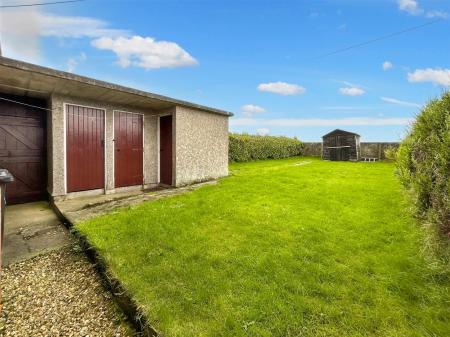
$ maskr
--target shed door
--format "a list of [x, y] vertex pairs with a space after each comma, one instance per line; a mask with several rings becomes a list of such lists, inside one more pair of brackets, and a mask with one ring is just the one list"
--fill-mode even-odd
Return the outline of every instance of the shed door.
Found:
[[114, 155], [115, 161], [115, 187], [123, 187], [143, 184], [143, 115], [116, 111], [114, 114], [114, 141], [115, 151]]
[[338, 160], [345, 161], [349, 161], [350, 159], [350, 148], [348, 147], [344, 147], [340, 149], [340, 159]]
[[338, 153], [337, 148], [330, 148], [329, 150], [330, 156], [330, 160], [333, 161], [337, 161], [338, 159]]
[[[9, 204], [21, 203], [45, 199], [46, 197], [47, 176], [46, 161], [46, 111], [4, 101], [0, 101], [0, 167], [9, 170], [16, 180], [12, 183], [7, 185], [6, 194], [6, 199]], [[13, 98], [17, 101], [21, 98]]]
[[172, 116], [164, 116], [160, 118], [160, 183], [168, 185], [172, 185], [172, 122]]
[[100, 109], [90, 108], [72, 105], [66, 105], [67, 149], [67, 192], [73, 192], [97, 189], [104, 187], [104, 111]]

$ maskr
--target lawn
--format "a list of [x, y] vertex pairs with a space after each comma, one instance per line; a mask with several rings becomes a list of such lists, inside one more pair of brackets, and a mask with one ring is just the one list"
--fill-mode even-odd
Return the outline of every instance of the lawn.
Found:
[[450, 272], [423, 252], [424, 233], [411, 217], [402, 189], [394, 175], [394, 166], [389, 163], [326, 162], [309, 158], [292, 158], [230, 165], [230, 177], [219, 180], [218, 184], [204, 187], [188, 194], [146, 203], [83, 223], [77, 226], [103, 254], [115, 274], [143, 307], [154, 327], [166, 337], [213, 336], [396, 336], [450, 336]]

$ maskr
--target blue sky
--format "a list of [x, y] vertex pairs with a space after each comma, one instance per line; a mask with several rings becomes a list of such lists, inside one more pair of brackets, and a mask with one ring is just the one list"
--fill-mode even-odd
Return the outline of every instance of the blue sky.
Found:
[[[256, 1], [117, 1], [90, 0], [73, 4], [1, 10], [0, 34], [4, 56], [11, 57], [222, 109], [233, 112], [235, 116], [230, 121], [230, 130], [240, 132], [295, 136], [306, 141], [320, 140], [321, 135], [337, 127], [357, 132], [367, 141], [395, 141], [401, 139], [410, 121], [427, 101], [438, 96], [450, 86], [450, 18], [450, 2], [445, 0], [428, 0]], [[428, 23], [432, 23], [420, 29], [341, 53], [320, 58], [324, 54], [397, 31]], [[31, 0], [2, 0], [1, 5], [36, 2]]]

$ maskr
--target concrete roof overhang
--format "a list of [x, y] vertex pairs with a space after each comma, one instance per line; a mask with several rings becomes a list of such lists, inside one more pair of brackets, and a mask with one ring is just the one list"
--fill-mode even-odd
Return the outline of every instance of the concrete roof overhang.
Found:
[[48, 98], [52, 94], [58, 94], [79, 97], [96, 100], [101, 100], [113, 103], [132, 106], [137, 108], [157, 110], [161, 110], [176, 106], [182, 106], [231, 117], [233, 114], [229, 112], [193, 103], [123, 86], [70, 73], [61, 71], [3, 57], [0, 57], [0, 92], [14, 95], [27, 96], [38, 98]]

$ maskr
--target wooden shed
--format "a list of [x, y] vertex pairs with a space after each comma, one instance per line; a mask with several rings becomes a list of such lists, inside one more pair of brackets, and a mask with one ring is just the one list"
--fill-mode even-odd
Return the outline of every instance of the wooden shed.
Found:
[[321, 137], [323, 138], [322, 148], [322, 157], [324, 160], [341, 161], [359, 161], [361, 153], [360, 148], [360, 135], [350, 132], [338, 129], [337, 129]]

